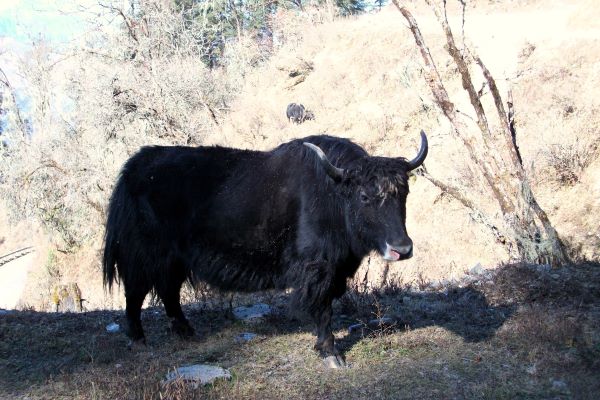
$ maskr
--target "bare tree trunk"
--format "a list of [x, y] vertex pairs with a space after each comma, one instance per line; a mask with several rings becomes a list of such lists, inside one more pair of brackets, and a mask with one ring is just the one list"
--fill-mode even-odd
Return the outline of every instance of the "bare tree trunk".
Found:
[[[487, 216], [481, 212], [472, 200], [468, 198], [457, 188], [442, 182], [425, 173], [424, 176], [435, 185], [468, 207], [480, 222], [492, 229], [498, 240], [509, 246], [509, 252], [512, 258], [534, 262], [541, 262], [559, 265], [569, 260], [556, 232], [545, 213], [536, 200], [523, 167], [521, 156], [516, 143], [516, 134], [512, 98], [510, 99], [508, 116], [494, 79], [480, 58], [465, 47], [464, 53], [457, 48], [444, 8], [443, 13], [429, 0], [425, 0], [433, 9], [437, 18], [445, 33], [448, 52], [456, 65], [462, 80], [463, 89], [468, 93], [471, 104], [477, 116], [476, 122], [481, 134], [480, 140], [467, 134], [467, 126], [459, 116], [443, 84], [435, 63], [412, 14], [396, 0], [392, 0], [396, 6], [408, 22], [423, 59], [425, 67], [425, 77], [436, 102], [452, 125], [455, 136], [464, 144], [471, 160], [478, 169], [497, 202], [503, 217], [505, 226], [503, 234], [492, 222], [493, 218]], [[490, 89], [503, 133], [503, 146], [499, 148], [494, 144], [494, 137], [479, 95], [475, 89], [464, 54], [471, 53], [475, 61], [480, 67]], [[546, 232], [546, 237], [542, 238], [538, 221]]]
[[241, 20], [238, 11], [236, 3], [235, 5], [235, 0], [230, 0], [229, 2], [229, 6], [232, 12], [236, 25], [236, 32], [238, 41], [240, 41], [242, 36], [242, 31]]

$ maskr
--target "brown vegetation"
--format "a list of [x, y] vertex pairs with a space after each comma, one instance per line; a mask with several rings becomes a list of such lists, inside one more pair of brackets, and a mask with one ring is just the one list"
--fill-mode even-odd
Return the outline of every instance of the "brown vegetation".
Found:
[[[6, 134], [15, 146], [0, 148], [0, 188], [17, 228], [3, 221], [0, 233], [0, 255], [34, 243], [36, 254], [22, 306], [30, 311], [0, 316], [0, 397], [63, 398], [556, 398], [593, 398], [598, 388], [600, 348], [599, 266], [600, 248], [598, 217], [600, 213], [600, 120], [597, 91], [600, 83], [597, 11], [592, 0], [542, 2], [537, 0], [522, 2], [469, 2], [463, 27], [461, 3], [449, 2], [448, 18], [459, 51], [465, 41], [487, 65], [504, 100], [510, 86], [522, 169], [538, 202], [577, 263], [558, 270], [532, 265], [502, 265], [510, 255], [490, 226], [500, 226], [499, 207], [480, 178], [480, 167], [470, 159], [431, 95], [414, 39], [397, 10], [391, 7], [356, 19], [337, 19], [329, 8], [278, 13], [272, 24], [280, 40], [268, 50], [244, 35], [226, 45], [223, 67], [207, 69], [178, 17], [160, 0], [147, 16], [157, 30], [134, 24], [124, 31], [97, 30], [74, 48], [58, 49], [39, 41], [21, 61], [20, 72], [29, 83], [36, 135], [27, 140], [25, 121]], [[118, 311], [91, 311], [80, 314], [48, 314], [55, 285], [77, 282], [87, 310], [120, 308], [121, 298], [104, 293], [98, 268], [106, 202], [123, 161], [143, 144], [214, 144], [267, 150], [289, 139], [320, 132], [352, 138], [374, 154], [390, 156], [414, 153], [420, 128], [428, 133], [431, 144], [426, 175], [412, 178], [408, 207], [408, 230], [415, 243], [415, 257], [400, 264], [385, 264], [375, 255], [365, 261], [352, 285], [354, 289], [337, 304], [336, 334], [352, 368], [341, 371], [324, 371], [317, 355], [309, 350], [313, 341], [308, 324], [278, 314], [256, 329], [260, 339], [245, 345], [233, 344], [233, 336], [249, 329], [224, 316], [230, 305], [245, 299], [216, 293], [206, 286], [184, 294], [187, 301], [201, 304], [186, 310], [200, 337], [194, 342], [182, 342], [166, 333], [167, 320], [160, 308], [148, 308], [144, 313], [150, 346], [137, 352], [125, 352], [125, 336], [107, 334], [104, 326], [123, 317]], [[478, 129], [470, 98], [446, 48], [446, 36], [429, 8], [415, 1], [410, 5], [458, 115], [471, 135]], [[195, 391], [182, 384], [160, 385], [169, 368], [201, 361], [231, 368], [235, 379]], [[486, 113], [496, 115], [490, 85], [472, 59], [467, 67]], [[285, 106], [298, 101], [315, 111], [317, 118], [300, 125], [287, 123]], [[394, 327], [368, 327], [368, 320], [382, 315], [394, 317]], [[465, 272], [478, 263], [498, 270], [480, 278]], [[495, 222], [487, 224], [457, 197], [469, 198], [477, 209]], [[169, 47], [161, 35], [166, 30], [181, 38], [181, 46]], [[365, 336], [345, 334], [351, 323], [363, 323]], [[491, 121], [490, 135], [502, 139], [504, 127]], [[274, 294], [267, 300], [280, 305], [284, 301]], [[0, 75], [4, 91], [13, 86]], [[42, 224], [48, 233], [33, 231]], [[24, 118], [10, 113], [13, 122]]]
[[[178, 32], [181, 47], [166, 46], [159, 30], [138, 29], [134, 39], [128, 31], [96, 30], [88, 40], [111, 43], [100, 53], [90, 45], [69, 50], [68, 57], [56, 62], [53, 49], [43, 41], [34, 46], [31, 56], [23, 60], [22, 72], [31, 84], [36, 119], [32, 123], [37, 132], [30, 145], [14, 132], [17, 147], [3, 153], [3, 193], [15, 219], [27, 218], [45, 224], [52, 236], [61, 277], [48, 280], [46, 293], [57, 283], [79, 282], [91, 308], [115, 303], [100, 292], [97, 252], [100, 248], [105, 205], [119, 169], [126, 157], [144, 144], [219, 144], [247, 148], [267, 149], [291, 138], [318, 132], [350, 137], [376, 154], [395, 155], [413, 153], [421, 127], [429, 133], [432, 148], [427, 164], [427, 179], [446, 188], [442, 191], [421, 178], [411, 185], [408, 228], [417, 245], [414, 259], [403, 264], [401, 278], [411, 281], [422, 273], [430, 278], [457, 277], [474, 264], [492, 265], [507, 260], [506, 235], [498, 210], [478, 176], [478, 164], [471, 162], [437, 109], [421, 76], [423, 70], [409, 30], [402, 28], [400, 15], [391, 8], [356, 20], [316, 21], [309, 14], [279, 13], [275, 22], [278, 44], [267, 52], [245, 36], [228, 44], [223, 68], [206, 69], [192, 44], [195, 31], [184, 31], [176, 16], [166, 11], [164, 4], [147, 14], [159, 26], [172, 26]], [[493, 32], [495, 20], [503, 21], [505, 11], [492, 8], [493, 16], [480, 16], [478, 7], [467, 11], [464, 32], [497, 80], [498, 90], [504, 94], [507, 87], [502, 73], [508, 74], [513, 92], [517, 138], [525, 170], [540, 205], [574, 256], [590, 258], [598, 255], [592, 218], [598, 211], [593, 182], [597, 172], [597, 123], [592, 86], [598, 77], [591, 65], [596, 48], [585, 39], [547, 39], [540, 33], [520, 42], [511, 36], [492, 43], [497, 54], [489, 52], [481, 32], [475, 30], [484, 20]], [[459, 116], [467, 121], [469, 98], [460, 93], [462, 84], [442, 46], [446, 38], [429, 9], [415, 5], [420, 26]], [[290, 125], [285, 118], [285, 105], [298, 100], [317, 112], [317, 119], [300, 126]], [[385, 266], [374, 257], [361, 271], [375, 287], [382, 279]], [[69, 101], [77, 106], [57, 114], [44, 112], [64, 100], [61, 93], [69, 93]], [[461, 31], [455, 17], [463, 14], [449, 10], [449, 24]], [[546, 13], [558, 24], [576, 17], [556, 17], [551, 7]], [[492, 97], [482, 96], [484, 110], [493, 110]], [[478, 213], [454, 201], [465, 197]], [[483, 76], [472, 83], [488, 93]], [[562, 87], [564, 80], [581, 89], [577, 93]], [[399, 271], [392, 267], [388, 278], [399, 279]], [[560, 61], [553, 54], [558, 48], [565, 53]], [[304, 77], [295, 86], [290, 74]], [[468, 122], [468, 134], [477, 124]], [[522, 12], [539, 12], [525, 7]]]

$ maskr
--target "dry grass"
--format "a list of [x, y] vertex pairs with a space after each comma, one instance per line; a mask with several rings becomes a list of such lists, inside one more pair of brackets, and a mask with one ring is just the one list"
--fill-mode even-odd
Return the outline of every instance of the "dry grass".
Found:
[[[493, 277], [459, 280], [477, 262], [487, 266], [506, 259], [506, 252], [495, 243], [492, 235], [472, 220], [460, 205], [445, 197], [421, 178], [411, 184], [407, 226], [416, 246], [414, 258], [394, 267], [372, 258], [363, 263], [352, 291], [336, 304], [335, 334], [352, 368], [336, 371], [325, 370], [312, 347], [311, 325], [278, 314], [264, 324], [250, 328], [226, 318], [229, 298], [204, 291], [186, 294], [188, 301], [202, 301], [202, 307], [185, 307], [199, 337], [187, 343], [169, 335], [163, 309], [147, 308], [142, 316], [150, 344], [144, 349], [128, 352], [123, 334], [108, 334], [104, 327], [114, 320], [124, 323], [120, 311], [92, 311], [81, 314], [15, 313], [0, 316], [0, 398], [115, 398], [119, 399], [194, 398], [300, 399], [425, 398], [564, 398], [593, 399], [600, 390], [600, 293], [598, 264], [586, 263], [553, 271], [526, 266], [501, 266]], [[68, 73], [82, 93], [94, 93], [83, 104], [79, 141], [61, 141], [69, 132], [61, 124], [40, 148], [52, 155], [57, 149], [70, 156], [63, 161], [71, 173], [65, 178], [56, 168], [45, 168], [31, 178], [52, 194], [43, 205], [66, 193], [67, 206], [58, 213], [89, 223], [73, 226], [91, 237], [100, 235], [102, 214], [91, 206], [105, 203], [118, 168], [131, 152], [147, 143], [213, 143], [265, 150], [289, 139], [321, 132], [352, 138], [376, 155], [412, 155], [416, 149], [419, 129], [428, 131], [431, 145], [427, 166], [432, 174], [468, 187], [472, 179], [459, 147], [450, 141], [423, 81], [414, 44], [395, 9], [353, 20], [326, 21], [328, 16], [313, 14], [312, 23], [301, 16], [283, 16], [277, 23], [286, 40], [270, 60], [257, 67], [256, 49], [241, 46], [230, 54], [231, 76], [208, 73], [190, 60], [158, 59], [154, 75], [147, 74], [144, 66], [115, 68], [108, 62]], [[597, 223], [600, 212], [600, 165], [597, 152], [585, 153], [598, 144], [598, 44], [593, 35], [598, 19], [589, 0], [584, 14], [563, 2], [528, 1], [522, 6], [478, 2], [465, 28], [502, 88], [513, 87], [521, 152], [536, 185], [535, 192], [560, 234], [579, 258], [598, 260], [600, 245]], [[98, 266], [100, 243], [97, 239], [77, 254], [58, 255], [59, 275], [49, 274], [46, 251], [36, 263], [25, 303], [43, 311], [44, 293], [53, 283], [78, 282], [90, 309], [120, 307], [123, 299], [103, 293]], [[230, 368], [234, 379], [194, 390], [184, 384], [160, 385], [164, 376], [172, 367], [203, 362]], [[451, 93], [460, 91], [460, 83], [445, 66], [441, 34], [428, 11], [417, 15]], [[285, 105], [297, 101], [316, 111], [316, 120], [297, 125], [286, 122]], [[395, 326], [361, 330], [364, 335], [347, 335], [347, 326], [384, 315], [395, 318]], [[221, 107], [217, 127], [194, 96], [199, 92]], [[141, 98], [125, 93], [114, 98], [111, 82], [115, 73], [121, 86], [141, 90]], [[570, 154], [547, 158], [553, 148], [575, 149], [575, 156], [591, 157], [575, 165]], [[233, 337], [252, 328], [261, 339], [238, 345]], [[288, 72], [311, 63], [303, 81], [296, 85]], [[136, 99], [136, 112], [128, 112], [122, 103]], [[286, 297], [271, 295], [268, 302], [281, 304]], [[4, 246], [16, 242], [6, 229]], [[169, 125], [169, 115], [182, 123], [178, 128]], [[175, 80], [182, 69], [196, 72]], [[35, 150], [31, 160], [46, 160]], [[105, 146], [107, 133], [118, 135]], [[27, 199], [26, 191], [10, 195]], [[469, 100], [458, 98], [459, 110]], [[538, 27], [527, 22], [534, 20], [545, 22]], [[23, 173], [32, 171], [23, 159]], [[156, 106], [160, 114], [145, 115]], [[63, 182], [55, 191], [54, 179]], [[93, 189], [92, 198], [81, 196]], [[78, 188], [76, 179], [87, 182]]]
[[[344, 301], [338, 302], [334, 327], [339, 344], [351, 368], [340, 370], [325, 370], [312, 346], [311, 325], [278, 312], [264, 323], [249, 327], [228, 318], [221, 308], [188, 307], [187, 312], [199, 335], [193, 341], [182, 341], [168, 334], [166, 317], [160, 308], [145, 309], [143, 319], [148, 335], [148, 347], [133, 351], [127, 350], [124, 334], [108, 334], [104, 328], [110, 322], [124, 319], [121, 313], [109, 311], [78, 314], [50, 314], [34, 312], [16, 312], [0, 317], [0, 398], [51, 398], [188, 399], [211, 398], [270, 399], [449, 398], [566, 398], [593, 399], [600, 387], [597, 378], [600, 368], [600, 264], [582, 264], [557, 270], [515, 265], [504, 266], [495, 274], [445, 287], [423, 290], [392, 287], [360, 299], [361, 294], [351, 294], [358, 301], [355, 311], [349, 312]], [[195, 390], [179, 381], [166, 387], [161, 383], [170, 368], [195, 363], [207, 363], [229, 368], [234, 378]], [[346, 334], [347, 325], [383, 311], [398, 320], [394, 328]], [[235, 343], [234, 336], [249, 330], [259, 334], [258, 338], [247, 343]], [[270, 299], [283, 307], [284, 297]]]
[[[35, 214], [42, 208], [60, 231], [82, 245], [77, 254], [58, 253], [61, 276], [57, 283], [78, 282], [91, 309], [122, 306], [121, 296], [107, 296], [102, 290], [98, 264], [105, 205], [119, 169], [127, 157], [143, 144], [214, 144], [266, 150], [290, 139], [320, 132], [352, 138], [375, 155], [410, 156], [416, 151], [419, 129], [427, 131], [431, 146], [426, 166], [431, 174], [485, 200], [488, 196], [476, 182], [461, 147], [449, 138], [448, 129], [430, 98], [413, 40], [395, 8], [354, 19], [330, 19], [311, 11], [305, 14], [278, 14], [275, 24], [282, 41], [269, 58], [250, 42], [230, 43], [226, 69], [209, 71], [184, 46], [178, 56], [157, 54], [151, 71], [144, 65], [93, 58], [80, 53], [74, 66], [64, 65], [50, 71], [57, 86], [78, 89], [75, 132], [62, 121], [50, 121], [34, 147], [16, 157], [5, 188], [18, 187], [21, 177], [36, 169], [24, 190], [6, 190], [13, 202]], [[600, 167], [597, 148], [599, 125], [596, 89], [600, 80], [596, 61], [600, 48], [594, 38], [594, 8], [582, 0], [590, 15], [560, 0], [547, 5], [534, 0], [509, 6], [498, 3], [476, 2], [468, 12], [465, 31], [503, 91], [513, 87], [519, 143], [537, 198], [577, 259], [599, 259], [600, 249], [596, 218], [600, 213]], [[507, 251], [488, 229], [475, 222], [460, 203], [444, 196], [424, 178], [411, 183], [406, 227], [415, 243], [415, 257], [389, 272], [389, 279], [418, 280], [420, 275], [427, 280], [459, 279], [465, 269], [479, 263], [489, 267], [507, 260]], [[415, 3], [415, 14], [458, 110], [465, 110], [468, 102], [454, 71], [447, 67], [441, 32], [430, 10]], [[287, 123], [284, 110], [289, 102], [299, 102], [315, 111], [315, 120], [299, 125]], [[375, 258], [363, 264], [359, 273], [375, 287], [383, 282], [386, 265]], [[38, 287], [51, 285], [36, 281], [28, 284], [27, 303], [42, 309]], [[36, 263], [31, 281], [46, 279], [43, 262]], [[219, 126], [212, 120], [203, 102], [214, 108]], [[458, 14], [451, 13], [452, 27], [460, 33]], [[128, 39], [114, 48], [116, 54], [133, 43]], [[303, 71], [302, 83], [289, 76], [291, 71]], [[482, 204], [483, 210], [493, 215], [495, 204]], [[57, 161], [66, 175], [47, 162]], [[149, 37], [148, 47], [161, 37]], [[40, 67], [31, 59], [28, 68]], [[135, 110], [126, 105], [135, 102]], [[526, 21], [540, 21], [537, 26]]]

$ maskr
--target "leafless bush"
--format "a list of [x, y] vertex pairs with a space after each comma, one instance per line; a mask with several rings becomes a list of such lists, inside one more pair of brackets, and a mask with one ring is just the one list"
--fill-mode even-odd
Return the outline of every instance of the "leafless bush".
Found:
[[404, 293], [409, 292], [410, 284], [405, 284], [401, 276], [383, 280], [380, 285], [373, 287], [367, 279], [365, 274], [365, 278], [361, 280], [355, 278], [349, 282], [347, 292], [338, 300], [343, 313], [352, 314], [364, 319], [381, 319], [389, 309], [386, 302], [392, 299], [396, 299]]
[[551, 179], [561, 184], [572, 185], [579, 182], [583, 171], [593, 160], [597, 150], [597, 146], [579, 142], [568, 144], [556, 144], [550, 147], [544, 154], [545, 160], [552, 174]]
[[138, 12], [132, 15], [114, 5], [105, 6], [124, 27], [116, 31], [113, 25], [99, 28], [70, 48], [56, 48], [42, 41], [34, 44], [31, 51], [20, 62], [20, 73], [26, 81], [26, 96], [31, 100], [32, 138], [26, 136], [17, 124], [11, 124], [3, 136], [9, 145], [0, 150], [0, 186], [15, 219], [31, 218], [39, 221], [54, 234], [61, 249], [68, 251], [99, 239], [104, 221], [104, 210], [120, 167], [129, 156], [142, 146], [155, 144], [184, 145], [200, 144], [205, 136], [217, 129], [234, 98], [241, 89], [245, 73], [265, 59], [256, 43], [250, 40], [233, 41], [225, 46], [224, 67], [210, 69], [205, 64], [203, 51], [198, 44], [204, 27], [187, 24], [185, 17], [166, 2], [156, 0], [140, 3]]

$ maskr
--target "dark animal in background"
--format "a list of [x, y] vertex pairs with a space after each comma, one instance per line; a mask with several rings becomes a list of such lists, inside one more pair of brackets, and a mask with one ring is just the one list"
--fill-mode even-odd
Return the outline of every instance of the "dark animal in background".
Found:
[[293, 288], [292, 301], [311, 315], [317, 327], [316, 349], [337, 367], [344, 362], [335, 347], [331, 326], [332, 301], [346, 292], [346, 280], [354, 275], [362, 260], [370, 251], [377, 250], [388, 262], [411, 258], [413, 245], [405, 228], [408, 172], [422, 165], [428, 151], [427, 137], [421, 131], [421, 147], [415, 159], [373, 157], [351, 140], [322, 135], [293, 140], [267, 152], [218, 147], [144, 147], [127, 161], [122, 170], [109, 203], [103, 262], [104, 283], [110, 287], [119, 277], [125, 288], [128, 334], [133, 341], [144, 340], [140, 316], [143, 301], [149, 291], [154, 290], [163, 303], [174, 332], [184, 336], [192, 335], [194, 331], [184, 316], [180, 304], [180, 289], [184, 280], [203, 281], [225, 290], [249, 292], [274, 288]]
[[287, 117], [290, 122], [301, 123], [307, 120], [314, 120], [314, 114], [312, 111], [306, 110], [302, 104], [291, 103], [287, 106], [286, 113]]

